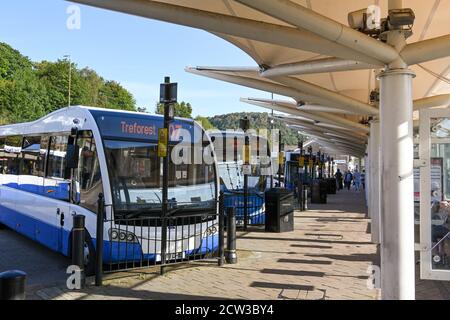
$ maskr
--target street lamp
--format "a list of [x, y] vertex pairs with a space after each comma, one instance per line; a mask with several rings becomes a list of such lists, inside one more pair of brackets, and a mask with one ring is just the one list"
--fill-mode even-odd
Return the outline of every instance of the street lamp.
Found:
[[71, 56], [69, 55], [65, 55], [63, 56], [67, 61], [68, 59], [69, 65], [69, 76], [68, 93], [68, 105], [70, 108], [71, 104], [71, 77], [72, 69], [71, 60]]

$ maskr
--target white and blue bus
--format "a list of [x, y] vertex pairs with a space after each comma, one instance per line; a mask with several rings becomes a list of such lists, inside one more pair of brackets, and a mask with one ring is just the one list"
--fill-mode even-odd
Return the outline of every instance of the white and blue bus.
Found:
[[[238, 226], [244, 224], [244, 167], [243, 152], [245, 141], [245, 134], [241, 131], [217, 131], [211, 130], [209, 134], [213, 142], [218, 164], [221, 188], [225, 195], [225, 207], [232, 207], [236, 208], [236, 216]], [[256, 134], [248, 134], [250, 146], [250, 171], [248, 174], [248, 180], [249, 194], [247, 202], [248, 214], [248, 224], [253, 225], [264, 224], [265, 220], [265, 208], [264, 193], [270, 186], [270, 182], [268, 178], [272, 175], [273, 170], [272, 166], [273, 162], [271, 158], [270, 147], [267, 138]]]
[[[0, 223], [66, 256], [71, 256], [71, 234], [74, 215], [84, 215], [86, 223], [85, 263], [87, 270], [93, 270], [96, 245], [96, 218], [98, 196], [102, 193], [105, 199], [104, 258], [105, 263], [147, 259], [161, 260], [161, 223], [143, 223], [135, 220], [161, 217], [162, 207], [162, 161], [158, 154], [158, 129], [163, 127], [163, 117], [149, 114], [77, 106], [58, 110], [34, 122], [10, 125], [0, 127]], [[167, 250], [171, 255], [182, 258], [195, 254], [204, 254], [215, 251], [218, 244], [217, 219], [219, 182], [217, 173], [218, 169], [210, 138], [198, 123], [192, 120], [175, 118], [171, 123], [169, 133], [169, 152], [180, 146], [200, 146], [201, 151], [210, 156], [210, 162], [199, 156], [195, 161], [175, 164], [172, 160], [169, 166], [169, 190], [170, 214], [178, 219], [176, 228], [169, 225], [167, 233]], [[201, 223], [182, 218], [195, 213], [202, 216]], [[129, 221], [126, 228], [121, 224], [134, 218], [134, 228], [130, 228]]]

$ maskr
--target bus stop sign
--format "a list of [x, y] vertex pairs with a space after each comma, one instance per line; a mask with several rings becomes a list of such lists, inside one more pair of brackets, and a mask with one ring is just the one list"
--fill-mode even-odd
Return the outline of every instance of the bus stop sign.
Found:
[[160, 128], [158, 131], [158, 157], [167, 157], [168, 149], [168, 129], [164, 128]]

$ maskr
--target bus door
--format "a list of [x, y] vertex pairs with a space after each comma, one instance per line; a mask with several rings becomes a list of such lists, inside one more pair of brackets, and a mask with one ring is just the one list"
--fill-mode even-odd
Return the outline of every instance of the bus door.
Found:
[[420, 246], [420, 256], [421, 278], [432, 280], [450, 280], [450, 109], [429, 109], [420, 112], [420, 129], [419, 133], [420, 139], [419, 151], [420, 163]]

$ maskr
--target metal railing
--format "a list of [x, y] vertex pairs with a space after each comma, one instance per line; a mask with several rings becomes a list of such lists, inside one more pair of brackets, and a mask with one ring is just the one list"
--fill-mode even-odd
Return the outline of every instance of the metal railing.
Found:
[[103, 273], [115, 272], [160, 266], [162, 273], [164, 266], [201, 260], [217, 259], [219, 266], [224, 264], [224, 197], [222, 192], [218, 201], [218, 211], [215, 207], [210, 211], [197, 213], [179, 214], [174, 213], [166, 217], [157, 216], [123, 217], [105, 218], [105, 207], [103, 195], [99, 197], [98, 202], [96, 260], [96, 285], [101, 286]]

